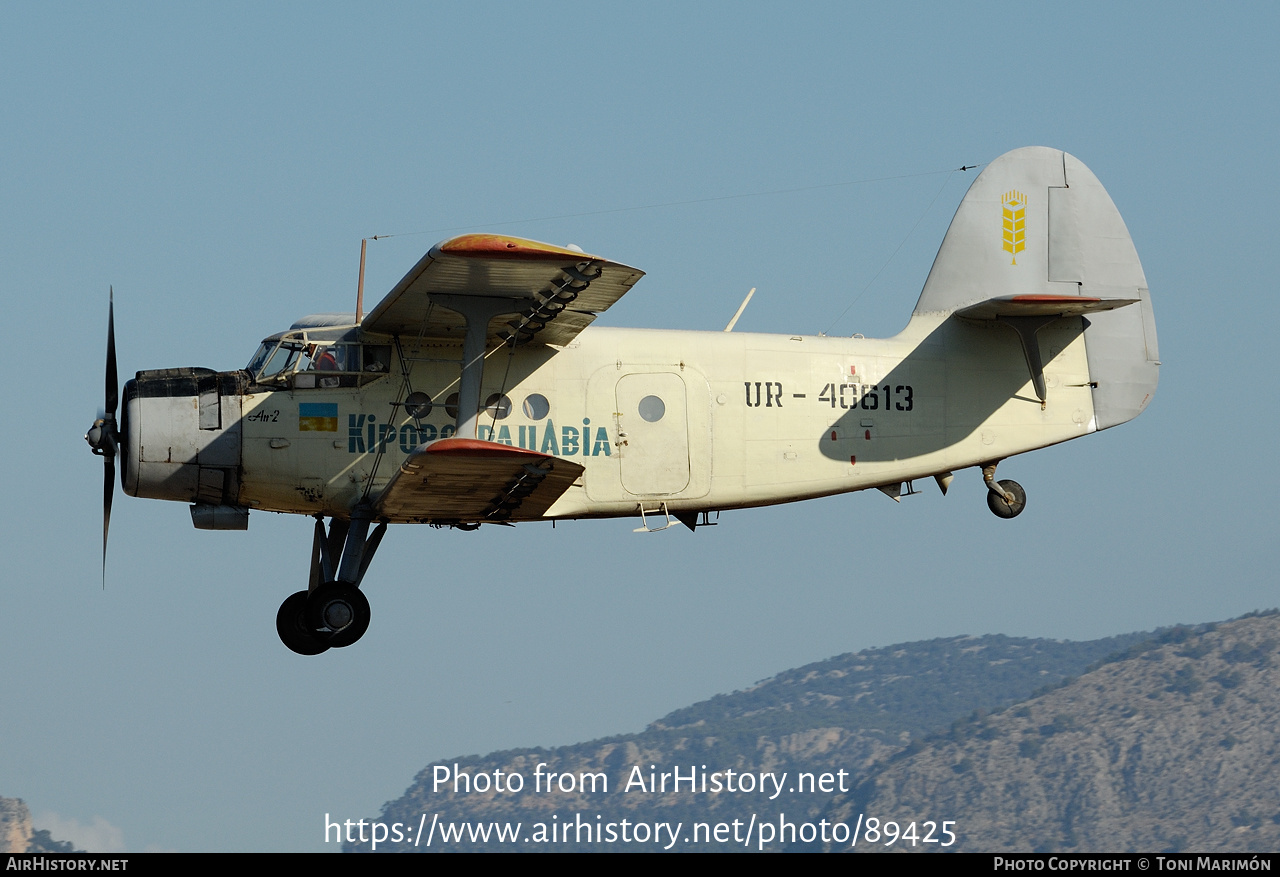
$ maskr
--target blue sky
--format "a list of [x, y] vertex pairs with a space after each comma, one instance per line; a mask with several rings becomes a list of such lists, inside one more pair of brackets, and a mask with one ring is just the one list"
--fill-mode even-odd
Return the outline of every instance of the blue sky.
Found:
[[[4, 591], [10, 621], [0, 642], [0, 795], [24, 797], [44, 828], [117, 850], [323, 850], [323, 816], [370, 817], [426, 764], [458, 755], [633, 732], [670, 710], [806, 662], [870, 646], [971, 632], [1082, 639], [1276, 606], [1276, 393], [1267, 375], [1278, 313], [1274, 279], [1279, 15], [1271, 4], [1043, 4], [860, 6], [849, 4], [491, 4], [437, 8], [421, 4], [3, 4], [0, 34], [0, 276], [8, 357]], [[99, 575], [101, 466], [81, 440], [101, 401], [107, 287], [114, 284], [121, 373], [166, 366], [242, 367], [261, 338], [308, 312], [352, 309], [361, 236], [399, 235], [370, 244], [365, 296], [375, 303], [434, 241], [476, 226], [581, 247], [648, 271], [602, 324], [719, 330], [751, 286], [759, 289], [738, 330], [887, 335], [904, 325], [949, 220], [973, 174], [944, 173], [1031, 143], [1067, 149], [1097, 173], [1127, 221], [1152, 289], [1164, 365], [1156, 401], [1133, 424], [1002, 464], [1029, 491], [1028, 511], [1011, 523], [989, 515], [977, 471], [960, 472], [945, 499], [932, 486], [897, 506], [877, 492], [724, 515], [718, 528], [637, 536], [630, 520], [461, 532], [394, 527], [366, 580], [374, 622], [359, 646], [306, 661], [282, 648], [272, 626], [279, 601], [306, 581], [311, 521], [254, 514], [248, 533], [195, 532], [182, 505], [116, 497], [106, 591]]]

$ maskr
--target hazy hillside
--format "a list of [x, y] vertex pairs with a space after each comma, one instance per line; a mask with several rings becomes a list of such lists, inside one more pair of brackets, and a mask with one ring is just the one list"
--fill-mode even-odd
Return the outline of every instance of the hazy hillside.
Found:
[[859, 813], [899, 820], [956, 819], [957, 850], [1192, 851], [1272, 851], [1280, 849], [1280, 720], [1277, 697], [1280, 686], [1280, 615], [1271, 613], [1214, 625], [1169, 630], [1067, 685], [997, 715], [972, 718], [915, 752], [895, 759], [875, 770], [861, 788], [823, 814], [830, 820], [856, 819]]
[[[674, 820], [689, 823], [785, 814], [795, 818], [816, 816], [833, 805], [832, 792], [790, 790], [775, 797], [623, 791], [635, 767], [646, 775], [678, 768], [687, 772], [705, 764], [707, 771], [786, 772], [794, 784], [797, 771], [845, 773], [839, 780], [851, 789], [863, 780], [870, 767], [902, 750], [905, 745], [974, 712], [999, 709], [1082, 672], [1087, 666], [1149, 637], [1149, 633], [1078, 643], [991, 636], [931, 640], [848, 654], [779, 674], [748, 689], [675, 711], [640, 733], [550, 749], [518, 750], [443, 760], [471, 775], [518, 772], [527, 781], [520, 793], [432, 791], [433, 765], [424, 769], [401, 798], [386, 805], [378, 820], [418, 827], [423, 813], [445, 820], [514, 820], [529, 824], [588, 814], [591, 819]], [[553, 773], [603, 772], [609, 780], [609, 791], [537, 791], [532, 787], [539, 763]], [[511, 845], [468, 843], [450, 849], [513, 849]], [[415, 848], [411, 841], [379, 844], [378, 851]], [[602, 849], [561, 843], [553, 849]], [[369, 851], [370, 844], [348, 844], [350, 851]], [[700, 848], [696, 843], [680, 843], [683, 851]], [[518, 849], [547, 848], [522, 844]]]

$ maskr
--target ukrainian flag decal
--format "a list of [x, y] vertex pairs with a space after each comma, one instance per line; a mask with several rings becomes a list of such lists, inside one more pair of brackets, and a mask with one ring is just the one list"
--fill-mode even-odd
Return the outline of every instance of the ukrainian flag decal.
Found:
[[338, 405], [334, 403], [299, 403], [299, 431], [314, 431], [337, 432], [338, 428]]

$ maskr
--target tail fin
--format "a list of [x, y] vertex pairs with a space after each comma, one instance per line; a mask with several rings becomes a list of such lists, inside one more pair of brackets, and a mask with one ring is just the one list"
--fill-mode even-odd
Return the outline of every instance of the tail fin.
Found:
[[1086, 315], [1085, 341], [1093, 390], [1096, 426], [1100, 429], [1126, 422], [1141, 412], [1155, 392], [1159, 367], [1154, 318], [1143, 270], [1126, 227], [1108, 194], [1091, 171], [1072, 155], [1044, 147], [1028, 147], [1008, 152], [987, 166], [970, 187], [954, 216], [914, 310], [916, 315], [957, 313], [964, 318], [1016, 320], [1033, 317]]

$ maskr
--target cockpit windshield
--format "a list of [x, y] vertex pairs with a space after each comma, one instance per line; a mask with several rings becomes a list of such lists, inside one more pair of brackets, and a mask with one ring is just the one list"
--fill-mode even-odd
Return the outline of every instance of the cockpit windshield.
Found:
[[295, 370], [304, 349], [298, 342], [284, 341], [278, 345], [267, 360], [259, 375], [259, 379], [268, 378]]
[[268, 357], [278, 344], [278, 339], [267, 339], [260, 346], [251, 359], [245, 369], [256, 378], [259, 374]]
[[251, 359], [246, 369], [260, 383], [286, 382], [297, 388], [357, 386], [388, 372], [390, 367], [391, 349], [389, 345], [372, 345], [359, 343], [355, 329], [336, 331], [331, 328], [316, 330], [296, 330], [272, 336], [265, 340]]

